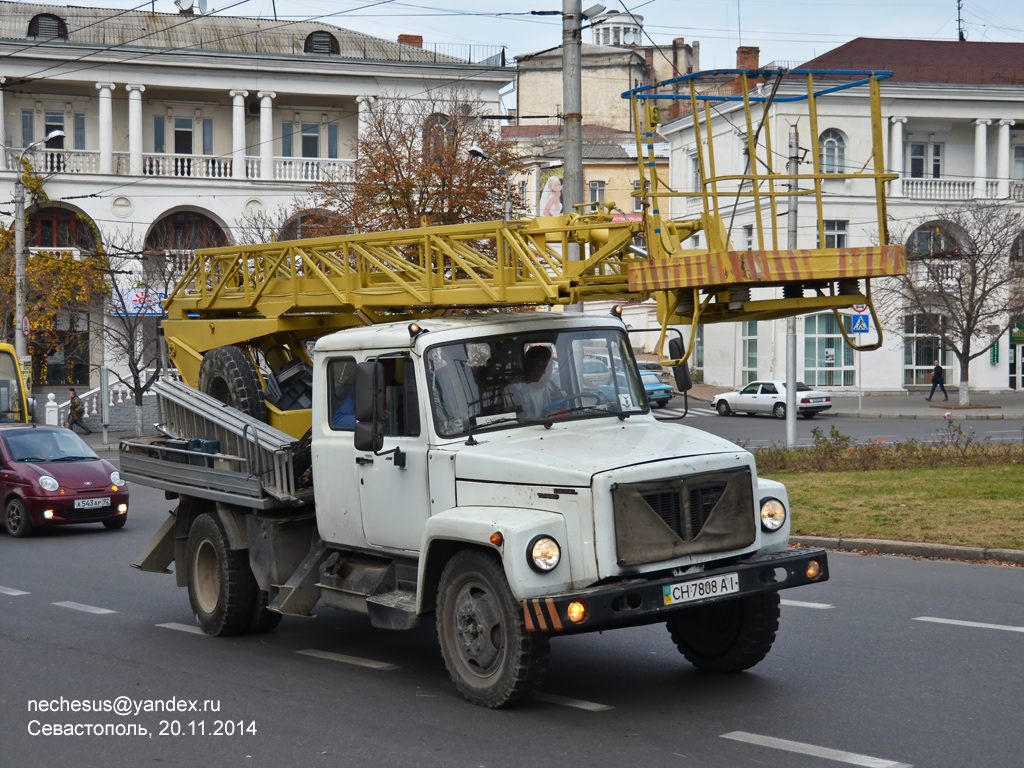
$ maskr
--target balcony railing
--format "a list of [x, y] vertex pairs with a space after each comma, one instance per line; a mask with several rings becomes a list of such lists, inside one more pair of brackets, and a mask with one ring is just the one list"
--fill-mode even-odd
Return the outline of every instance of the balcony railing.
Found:
[[913, 199], [948, 200], [964, 200], [973, 197], [974, 180], [952, 179], [917, 178], [903, 178], [903, 190], [906, 197]]
[[232, 177], [232, 158], [195, 155], [160, 154], [143, 154], [142, 174], [148, 176], [223, 179]]
[[1024, 181], [1012, 181], [1009, 188], [1010, 198], [1016, 201], [1024, 202]]

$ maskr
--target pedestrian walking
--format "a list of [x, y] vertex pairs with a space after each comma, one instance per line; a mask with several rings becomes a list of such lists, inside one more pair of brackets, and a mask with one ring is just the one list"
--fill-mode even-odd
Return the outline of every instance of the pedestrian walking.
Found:
[[936, 360], [934, 366], [932, 377], [932, 385], [930, 393], [926, 400], [930, 401], [934, 395], [937, 387], [940, 388], [945, 398], [945, 402], [949, 400], [948, 395], [944, 386], [944, 372], [938, 360]]
[[75, 425], [81, 427], [85, 434], [91, 434], [91, 429], [84, 424], [82, 420], [84, 416], [84, 405], [82, 400], [78, 397], [75, 388], [69, 388], [69, 411], [67, 419], [64, 426], [72, 430]]

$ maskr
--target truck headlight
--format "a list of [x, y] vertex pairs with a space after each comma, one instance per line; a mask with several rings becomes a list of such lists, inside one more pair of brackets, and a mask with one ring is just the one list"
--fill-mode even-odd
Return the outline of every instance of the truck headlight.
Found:
[[41, 488], [47, 491], [57, 491], [60, 487], [58, 482], [54, 477], [45, 475], [40, 477], [38, 481]]
[[534, 538], [530, 543], [527, 549], [527, 561], [531, 568], [539, 573], [546, 573], [552, 571], [558, 564], [560, 560], [560, 547], [554, 539], [545, 535], [541, 535]]
[[782, 502], [774, 498], [769, 498], [762, 501], [760, 513], [761, 525], [766, 531], [773, 532], [778, 530], [782, 527], [786, 520], [786, 509]]

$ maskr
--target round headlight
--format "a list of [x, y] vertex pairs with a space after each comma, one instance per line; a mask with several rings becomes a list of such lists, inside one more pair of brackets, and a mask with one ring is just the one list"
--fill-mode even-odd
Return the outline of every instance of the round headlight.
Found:
[[110, 484], [120, 486], [123, 484], [118, 470], [113, 470], [110, 475]]
[[43, 476], [39, 478], [39, 484], [45, 491], [57, 491], [60, 487], [58, 482], [53, 476]]
[[782, 527], [786, 520], [786, 508], [779, 499], [769, 498], [762, 502], [760, 513], [762, 527], [767, 531], [773, 532], [778, 530]]
[[551, 537], [542, 535], [533, 539], [527, 549], [527, 560], [532, 569], [540, 573], [547, 573], [554, 569], [560, 561], [560, 548], [557, 542]]

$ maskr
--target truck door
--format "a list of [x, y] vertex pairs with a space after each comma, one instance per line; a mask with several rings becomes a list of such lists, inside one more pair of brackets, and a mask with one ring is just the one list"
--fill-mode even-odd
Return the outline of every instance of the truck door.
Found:
[[426, 431], [423, 427], [419, 404], [416, 366], [408, 356], [377, 357], [384, 370], [384, 446], [379, 453], [356, 451], [355, 456], [363, 530], [366, 539], [369, 544], [391, 549], [419, 551], [426, 521], [430, 513], [430, 504], [426, 460]]

